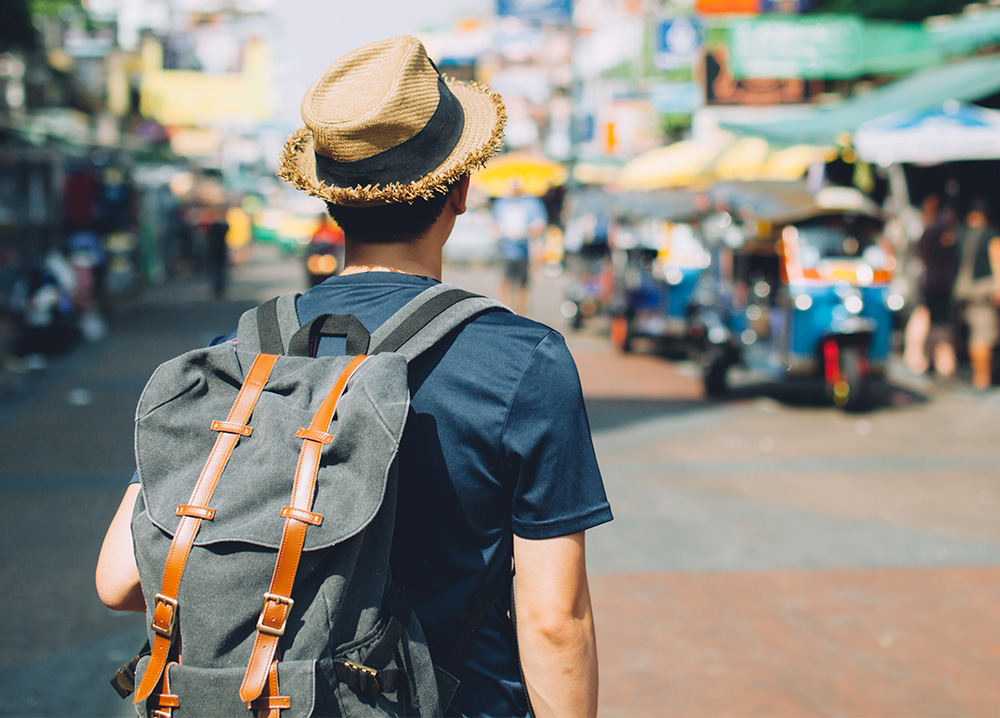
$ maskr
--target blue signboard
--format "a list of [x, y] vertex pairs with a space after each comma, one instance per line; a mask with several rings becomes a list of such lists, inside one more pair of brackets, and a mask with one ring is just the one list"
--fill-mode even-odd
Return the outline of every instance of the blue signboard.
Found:
[[572, 17], [573, 0], [497, 0], [496, 5], [497, 15], [503, 17], [516, 17], [521, 19], [542, 21], [569, 22]]
[[700, 21], [692, 17], [680, 17], [660, 21], [655, 27], [654, 55], [653, 62], [658, 69], [668, 70], [692, 63], [704, 43], [704, 27]]
[[808, 11], [810, 6], [810, 0], [760, 0], [761, 13], [804, 13]]
[[678, 113], [683, 114], [690, 114], [703, 104], [703, 93], [700, 85], [690, 82], [662, 82], [650, 86], [648, 94], [649, 102], [656, 111], [662, 114]]

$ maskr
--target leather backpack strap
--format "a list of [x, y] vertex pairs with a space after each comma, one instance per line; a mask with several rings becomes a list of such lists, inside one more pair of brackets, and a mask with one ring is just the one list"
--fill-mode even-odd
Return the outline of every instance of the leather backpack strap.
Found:
[[178, 506], [177, 513], [181, 517], [173, 537], [166, 561], [160, 590], [150, 611], [152, 616], [151, 624], [154, 634], [150, 660], [135, 695], [134, 704], [143, 701], [153, 692], [162, 677], [175, 636], [178, 611], [177, 597], [185, 564], [202, 520], [212, 520], [215, 512], [208, 505], [223, 470], [233, 450], [241, 437], [250, 435], [252, 430], [247, 423], [277, 360], [277, 355], [258, 354], [225, 421], [212, 421], [211, 430], [219, 432], [212, 452], [204, 467], [187, 504]]
[[163, 672], [162, 683], [162, 689], [160, 693], [154, 697], [157, 707], [151, 711], [150, 718], [172, 718], [172, 710], [180, 707], [179, 696], [172, 694], [170, 688], [169, 673], [172, 666], [179, 665], [177, 662], [169, 662], [166, 666]]
[[240, 690], [240, 699], [249, 705], [262, 694], [267, 681], [269, 669], [276, 659], [278, 643], [285, 630], [287, 620], [294, 602], [291, 596], [297, 569], [304, 545], [306, 528], [310, 525], [320, 525], [323, 516], [311, 512], [315, 489], [316, 478], [324, 445], [333, 441], [333, 436], [328, 431], [338, 402], [350, 378], [369, 357], [363, 355], [354, 358], [343, 371], [317, 411], [308, 429], [300, 428], [296, 435], [303, 443], [295, 476], [290, 505], [282, 508], [281, 515], [286, 518], [274, 571], [269, 589], [263, 596], [263, 607], [257, 623], [257, 633], [251, 656]]
[[273, 662], [268, 673], [267, 690], [250, 704], [250, 709], [254, 711], [257, 718], [280, 718], [280, 711], [291, 709], [291, 696], [281, 696], [279, 692], [277, 667], [279, 663]]

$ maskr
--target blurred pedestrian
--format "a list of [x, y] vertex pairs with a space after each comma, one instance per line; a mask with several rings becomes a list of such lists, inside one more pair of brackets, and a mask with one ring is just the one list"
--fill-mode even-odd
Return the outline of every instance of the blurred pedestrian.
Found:
[[538, 197], [524, 193], [524, 178], [514, 174], [509, 180], [510, 195], [493, 200], [492, 215], [495, 235], [499, 243], [498, 247], [503, 269], [500, 288], [500, 299], [519, 314], [525, 315], [529, 312], [531, 259], [532, 244], [544, 231], [547, 225], [547, 216], [544, 204]]
[[955, 236], [955, 215], [952, 206], [941, 206], [937, 195], [932, 193], [923, 202], [925, 228], [916, 246], [916, 254], [921, 264], [921, 275], [919, 283], [919, 304], [913, 309], [905, 330], [904, 360], [912, 372], [922, 374], [932, 366], [936, 375], [944, 379], [952, 376], [956, 368], [956, 358], [954, 346], [954, 316], [952, 295], [958, 264], [958, 249]]
[[67, 240], [69, 251], [69, 260], [75, 271], [76, 289], [74, 300], [78, 312], [81, 334], [89, 341], [98, 341], [106, 335], [106, 326], [100, 311], [100, 304], [103, 297], [103, 282], [106, 253], [97, 235], [91, 231], [83, 230], [72, 233]]
[[314, 286], [339, 272], [343, 269], [344, 257], [344, 244], [345, 238], [343, 230], [335, 223], [328, 213], [322, 213], [318, 218], [318, 224], [311, 237], [306, 256], [306, 272], [310, 287]]
[[985, 200], [977, 197], [971, 204], [963, 225], [957, 234], [959, 257], [958, 271], [953, 294], [968, 328], [968, 346], [973, 385], [980, 389], [990, 388], [992, 381], [992, 363], [994, 347], [1000, 336], [1000, 233], [989, 220]]
[[206, 260], [214, 299], [219, 300], [224, 298], [228, 282], [229, 264], [229, 250], [227, 240], [229, 225], [226, 220], [224, 210], [217, 209], [210, 214], [209, 221], [205, 229], [206, 233]]
[[11, 307], [16, 323], [15, 355], [24, 360], [26, 368], [43, 369], [47, 364], [45, 357], [65, 353], [75, 345], [79, 335], [79, 331], [73, 298], [77, 286], [73, 269], [60, 250], [52, 249], [43, 256], [35, 255], [30, 258], [24, 270], [15, 282], [12, 290]]

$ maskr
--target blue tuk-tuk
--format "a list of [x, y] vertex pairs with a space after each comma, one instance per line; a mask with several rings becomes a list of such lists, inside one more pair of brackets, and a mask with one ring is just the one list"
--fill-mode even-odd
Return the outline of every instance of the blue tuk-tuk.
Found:
[[873, 398], [873, 384], [882, 377], [890, 354], [894, 312], [902, 308], [904, 299], [889, 286], [897, 262], [883, 236], [883, 221], [878, 206], [852, 188], [832, 187], [820, 191], [810, 203], [776, 211], [770, 216], [758, 215], [743, 221], [742, 242], [717, 248], [721, 255], [718, 266], [726, 269], [699, 294], [694, 332], [699, 343], [699, 360], [707, 396], [717, 396], [726, 392], [728, 369], [736, 363], [776, 379], [820, 378], [832, 403], [848, 411], [869, 408]]
[[710, 256], [704, 245], [700, 221], [703, 208], [697, 193], [683, 191], [624, 194], [615, 205], [618, 227], [612, 257], [615, 269], [612, 308], [611, 336], [613, 344], [624, 351], [632, 351], [635, 339], [647, 339], [661, 348], [685, 346], [689, 335], [690, 306], [700, 277], [710, 263]]
[[611, 305], [613, 286], [613, 271], [610, 239], [613, 221], [613, 207], [616, 195], [601, 189], [590, 188], [568, 194], [565, 205], [564, 263], [570, 278], [560, 310], [572, 329], [579, 330], [594, 317], [607, 314]]

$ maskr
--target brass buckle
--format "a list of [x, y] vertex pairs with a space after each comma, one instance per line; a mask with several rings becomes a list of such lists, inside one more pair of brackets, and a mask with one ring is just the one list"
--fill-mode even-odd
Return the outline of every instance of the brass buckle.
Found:
[[[264, 595], [263, 607], [257, 623], [257, 630], [262, 633], [274, 636], [280, 636], [284, 635], [287, 622], [288, 614], [294, 604], [294, 600], [290, 598], [267, 592]], [[280, 627], [276, 628], [264, 624], [264, 619], [267, 609], [269, 600], [277, 604], [286, 604], [288, 608], [283, 619]]]
[[[359, 674], [359, 684], [363, 692], [368, 692], [372, 694], [380, 693], [381, 689], [377, 677], [379, 672], [374, 669], [347, 659], [341, 661], [345, 666]], [[362, 678], [368, 678], [367, 686]]]
[[[158, 593], [155, 597], [155, 603], [152, 615], [151, 628], [159, 635], [170, 640], [173, 634], [176, 622], [177, 614], [177, 600]], [[157, 618], [157, 610], [161, 604], [168, 607], [169, 613], [166, 628], [159, 624]]]

